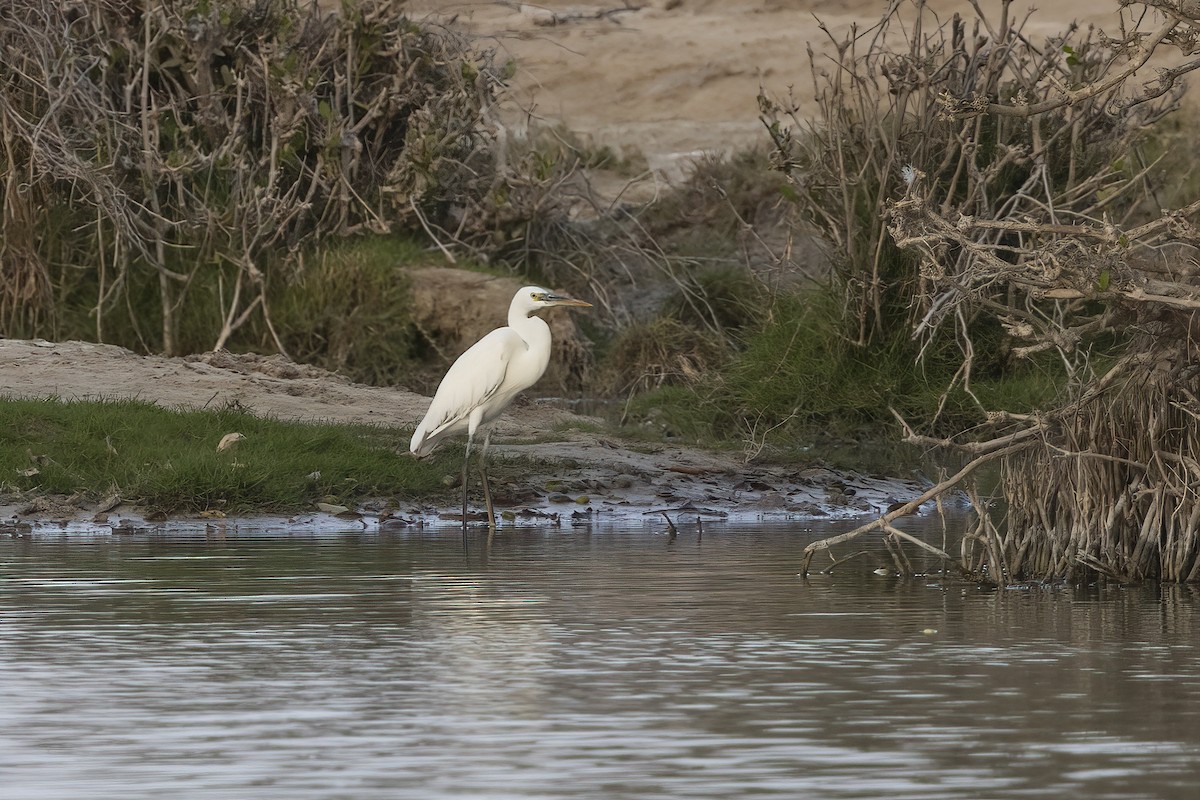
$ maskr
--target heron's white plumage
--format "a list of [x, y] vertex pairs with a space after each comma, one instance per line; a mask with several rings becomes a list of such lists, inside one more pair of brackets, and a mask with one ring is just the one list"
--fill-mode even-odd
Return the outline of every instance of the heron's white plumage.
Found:
[[465, 432], [472, 440], [478, 429], [498, 417], [519, 393], [534, 384], [544, 373], [549, 361], [551, 342], [550, 327], [533, 313], [540, 309], [560, 305], [589, 306], [584, 302], [556, 295], [541, 287], [527, 286], [516, 292], [508, 312], [508, 326], [493, 330], [468, 349], [454, 362], [441, 382], [428, 410], [412, 437], [410, 448], [415, 455], [422, 456], [432, 452], [444, 438]]

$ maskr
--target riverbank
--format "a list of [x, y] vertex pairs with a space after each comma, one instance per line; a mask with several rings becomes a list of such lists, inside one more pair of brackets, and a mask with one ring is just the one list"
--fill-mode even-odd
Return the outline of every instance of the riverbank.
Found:
[[[663, 513], [680, 522], [699, 519], [742, 521], [866, 516], [883, 512], [893, 501], [909, 499], [921, 489], [911, 481], [834, 469], [819, 462], [752, 465], [735, 455], [672, 444], [623, 441], [599, 418], [576, 415], [546, 400], [520, 402], [497, 422], [492, 448], [492, 474], [503, 525], [616, 523], [622, 525], [665, 524]], [[323, 370], [272, 357], [214, 352], [179, 358], [142, 356], [115, 346], [78, 342], [0, 340], [0, 397], [34, 399], [56, 398], [66, 402], [133, 400], [186, 411], [223, 408], [280, 421], [332, 426], [376, 426], [391, 433], [391, 441], [379, 440], [399, 459], [411, 459], [402, 445], [429, 403], [426, 397], [400, 389], [360, 385]], [[34, 479], [16, 487], [13, 476], [4, 476], [7, 491], [0, 500], [0, 531], [19, 534], [49, 531], [116, 533], [158, 528], [230, 526], [246, 514], [227, 515], [219, 506], [204, 511], [168, 512], [139, 505], [104, 486], [83, 487], [69, 495], [39, 490]], [[307, 503], [281, 514], [248, 513], [258, 526], [387, 528], [459, 526], [455, 462], [445, 456], [424, 468], [436, 471], [433, 489], [367, 498], [352, 505]], [[219, 437], [195, 445], [216, 451]], [[56, 459], [55, 453], [30, 452], [29, 458]], [[265, 446], [250, 439], [236, 447]]]

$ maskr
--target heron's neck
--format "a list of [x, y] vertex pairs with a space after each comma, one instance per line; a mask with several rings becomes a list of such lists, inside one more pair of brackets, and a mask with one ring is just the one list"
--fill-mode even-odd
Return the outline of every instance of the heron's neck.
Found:
[[520, 305], [515, 301], [509, 307], [507, 320], [510, 327], [520, 330], [529, 319], [530, 312], [524, 307]]
[[540, 344], [548, 352], [549, 348], [550, 334], [549, 326], [544, 320], [528, 311], [514, 307], [509, 310], [508, 321], [509, 326], [517, 332], [531, 349], [536, 349]]

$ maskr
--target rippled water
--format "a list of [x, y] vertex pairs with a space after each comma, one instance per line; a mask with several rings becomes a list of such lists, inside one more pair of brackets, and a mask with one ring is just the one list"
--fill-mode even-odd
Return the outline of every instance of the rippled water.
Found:
[[0, 798], [470, 798], [1196, 798], [1200, 772], [1200, 599], [1194, 587], [988, 590], [938, 576], [906, 581], [875, 576], [876, 555], [854, 560], [839, 574], [797, 578], [800, 549], [823, 530], [706, 526], [702, 540], [686, 529], [674, 543], [651, 531], [534, 530], [474, 540], [466, 552], [456, 533], [268, 538], [264, 536], [4, 540], [0, 553]]

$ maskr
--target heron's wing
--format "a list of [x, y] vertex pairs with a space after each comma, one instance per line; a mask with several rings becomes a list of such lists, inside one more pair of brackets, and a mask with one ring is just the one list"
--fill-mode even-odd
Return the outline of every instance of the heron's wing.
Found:
[[462, 354], [450, 368], [440, 384], [432, 402], [414, 437], [413, 452], [427, 452], [432, 449], [439, 437], [466, 429], [471, 413], [482, 406], [487, 417], [490, 403], [504, 399], [505, 380], [513, 355], [526, 345], [512, 328], [501, 328], [491, 332]]

